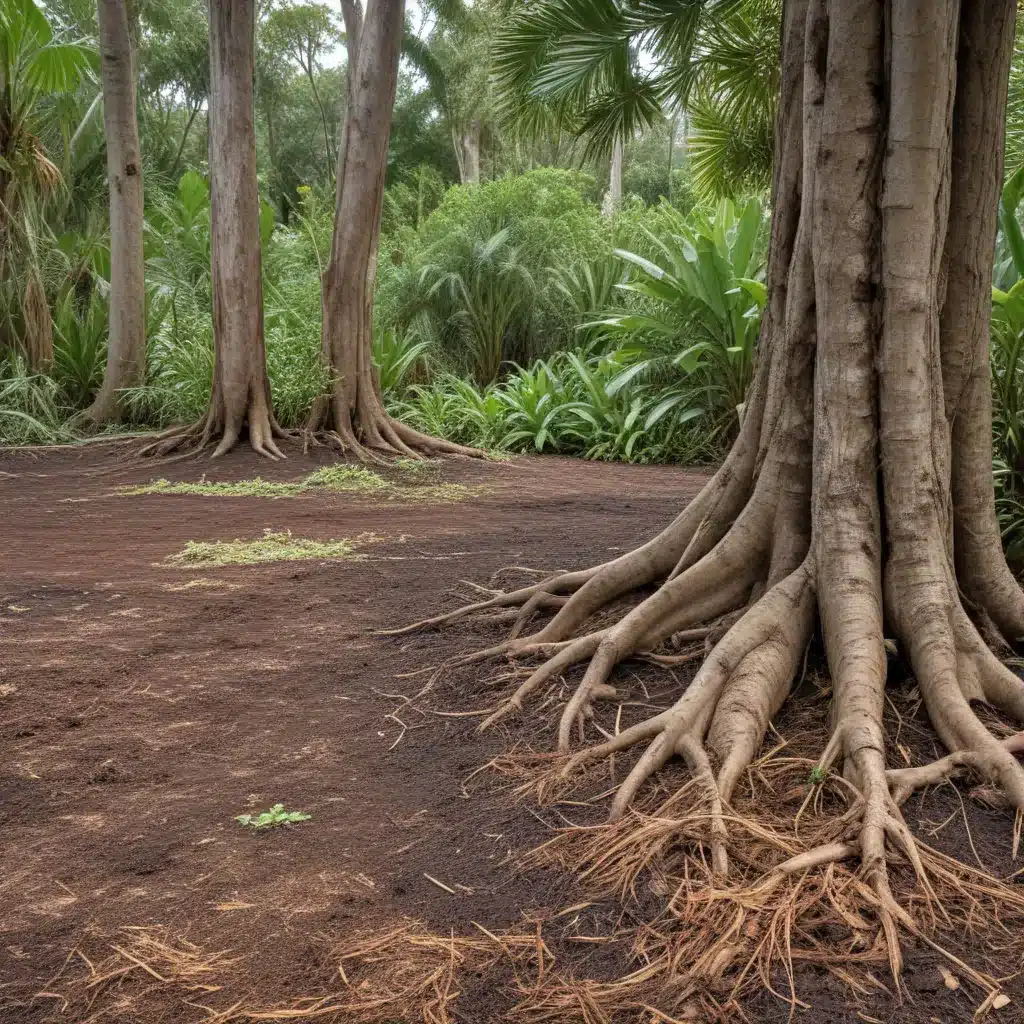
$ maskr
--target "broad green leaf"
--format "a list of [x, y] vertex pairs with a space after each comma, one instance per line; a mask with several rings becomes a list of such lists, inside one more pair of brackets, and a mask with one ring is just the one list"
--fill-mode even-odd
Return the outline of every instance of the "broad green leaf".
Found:
[[746, 278], [762, 220], [761, 202], [756, 198], [751, 198], [745, 204], [736, 225], [736, 233], [733, 242], [731, 258], [733, 272], [737, 278]]
[[25, 79], [40, 92], [64, 94], [72, 92], [92, 74], [93, 52], [83, 45], [75, 43], [59, 44], [52, 43], [34, 52], [25, 65]]
[[614, 254], [620, 258], [640, 268], [658, 281], [666, 277], [666, 272], [656, 264], [637, 254], [625, 250], [615, 249]]
[[209, 204], [209, 187], [204, 177], [195, 170], [188, 170], [182, 175], [178, 185], [178, 196], [182, 205], [192, 219]]
[[759, 311], [763, 310], [767, 303], [767, 289], [765, 284], [756, 280], [741, 277], [736, 280], [738, 284], [754, 301]]
[[999, 220], [1010, 251], [1018, 279], [1024, 276], [1024, 234], [1017, 219], [1017, 209], [1024, 194], [1024, 164], [1010, 178], [1004, 187], [1001, 198]]
[[649, 368], [651, 361], [645, 360], [628, 367], [614, 377], [606, 386], [606, 393], [610, 396], [614, 396], [624, 387], [637, 376]]

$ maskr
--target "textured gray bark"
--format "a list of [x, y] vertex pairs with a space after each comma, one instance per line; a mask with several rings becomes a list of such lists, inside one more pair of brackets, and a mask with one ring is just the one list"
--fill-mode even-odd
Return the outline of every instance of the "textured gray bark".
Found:
[[95, 425], [121, 420], [125, 408], [119, 390], [141, 385], [145, 380], [146, 362], [144, 262], [143, 241], [143, 180], [135, 101], [136, 84], [128, 14], [125, 0], [99, 0], [98, 17], [110, 215], [111, 267], [107, 363], [102, 387], [84, 416]]
[[475, 184], [480, 182], [480, 156], [482, 125], [478, 119], [473, 119], [467, 129], [463, 132], [461, 140], [462, 159], [460, 163], [461, 179], [463, 184]]
[[372, 314], [387, 154], [397, 84], [405, 0], [370, 0], [364, 13], [357, 0], [344, 0], [343, 5], [348, 47], [349, 64], [346, 80], [346, 114], [338, 160], [335, 219], [331, 255], [322, 283], [322, 357], [334, 380], [331, 393], [315, 403], [307, 427], [312, 434], [324, 431], [334, 444], [365, 459], [371, 449], [416, 456], [416, 451], [472, 453], [469, 449], [427, 437], [392, 419], [385, 410], [372, 360]]
[[251, 447], [263, 454], [280, 456], [273, 439], [276, 428], [273, 420], [264, 346], [260, 240], [254, 114], [254, 56], [255, 0], [210, 0], [210, 67], [209, 152], [211, 203], [211, 260], [215, 365], [211, 403], [204, 431], [205, 439], [219, 438], [215, 456], [231, 449], [247, 423]]

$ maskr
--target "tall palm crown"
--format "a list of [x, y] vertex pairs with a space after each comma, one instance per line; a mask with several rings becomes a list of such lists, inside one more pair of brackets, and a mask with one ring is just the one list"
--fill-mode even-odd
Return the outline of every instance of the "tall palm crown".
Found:
[[781, 0], [536, 0], [515, 4], [500, 0], [506, 19], [496, 39], [491, 60], [501, 113], [511, 129], [532, 138], [562, 128], [585, 139], [584, 158], [609, 153], [614, 143], [656, 123], [668, 111], [686, 111], [689, 123], [688, 139], [697, 189], [708, 194], [730, 194], [764, 182], [770, 173], [772, 129], [779, 88]]

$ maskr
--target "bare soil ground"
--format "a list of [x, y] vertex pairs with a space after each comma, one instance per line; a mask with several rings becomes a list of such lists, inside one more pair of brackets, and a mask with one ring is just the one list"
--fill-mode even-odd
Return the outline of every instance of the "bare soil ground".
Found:
[[[163, 476], [178, 480], [298, 479], [316, 466], [314, 457], [273, 465], [242, 451], [221, 462], [126, 463], [114, 448], [0, 454], [0, 520], [4, 536], [0, 588], [0, 1020], [7, 1024], [104, 1020], [141, 1024], [272, 1019], [297, 1008], [340, 1023], [354, 1018], [320, 1000], [342, 989], [337, 950], [414, 920], [441, 937], [537, 929], [566, 974], [614, 979], [631, 967], [616, 943], [577, 941], [613, 932], [618, 909], [598, 906], [563, 921], [558, 912], [586, 899], [570, 875], [516, 868], [519, 857], [552, 835], [567, 809], [538, 812], [492, 786], [463, 783], [478, 767], [516, 743], [545, 744], [544, 720], [520, 718], [507, 733], [476, 737], [468, 712], [487, 705], [493, 666], [439, 680], [432, 699], [405, 703], [425, 677], [395, 678], [491, 641], [497, 631], [474, 623], [400, 640], [373, 634], [456, 604], [451, 589], [459, 579], [485, 584], [511, 565], [552, 570], [585, 566], [643, 542], [696, 494], [706, 475], [673, 467], [631, 467], [553, 458], [524, 458], [505, 464], [445, 463], [442, 478], [486, 488], [458, 504], [317, 491], [289, 499], [113, 494], [115, 487]], [[857, 1000], [827, 977], [807, 977], [799, 1021], [970, 1021], [979, 1001], [968, 985], [947, 989], [932, 950], [909, 948], [907, 997]], [[1011, 817], [966, 798], [967, 786], [928, 794], [908, 811], [914, 825], [945, 851], [1010, 875]], [[211, 568], [161, 565], [189, 541], [259, 537], [268, 528], [320, 540], [377, 535], [354, 559]], [[495, 968], [458, 977], [461, 997], [446, 1008], [451, 1020], [479, 1024], [503, 1020], [515, 994], [515, 973]], [[254, 833], [233, 819], [279, 802], [312, 816], [303, 824]], [[680, 685], [651, 667], [626, 672], [650, 701]], [[791, 1006], [766, 997], [750, 1008], [752, 1021], [787, 1021]], [[997, 1020], [1024, 1021], [1024, 999], [1016, 995]], [[596, 807], [580, 807], [574, 821], [598, 821]], [[1024, 939], [1003, 961], [1019, 965]], [[510, 569], [498, 586], [526, 578]]]

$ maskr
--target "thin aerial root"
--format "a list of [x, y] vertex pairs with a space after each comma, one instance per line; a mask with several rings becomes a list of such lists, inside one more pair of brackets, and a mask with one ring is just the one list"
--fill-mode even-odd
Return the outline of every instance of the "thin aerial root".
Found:
[[609, 822], [618, 821], [625, 813], [639, 789], [648, 779], [665, 765], [675, 752], [674, 744], [667, 731], [663, 729], [658, 733], [617, 791], [609, 813]]
[[628, 728], [604, 743], [581, 750], [571, 757], [562, 769], [562, 777], [567, 778], [582, 766], [603, 759], [638, 743], [649, 740], [661, 732], [670, 714], [666, 711]]
[[579, 645], [579, 649], [583, 652], [577, 660], [582, 660], [591, 655], [606, 631], [602, 630], [586, 636], [572, 640], [546, 642], [536, 640], [537, 634], [526, 638], [506, 641], [492, 647], [451, 658], [443, 664], [449, 668], [462, 667], [505, 655], [511, 658], [538, 655], [550, 657]]
[[553, 595], [542, 589], [538, 591], [530, 597], [516, 615], [508, 639], [514, 639], [518, 637], [526, 625], [540, 609], [559, 608], [565, 605], [569, 598]]
[[[972, 769], [984, 775], [994, 770], [979, 752], [971, 750], [960, 750], [921, 766], [888, 770], [887, 775], [894, 803], [901, 807], [916, 790], [954, 779], [963, 769]], [[1024, 753], [1024, 732], [1018, 732], [998, 741], [1003, 749], [1012, 754]]]
[[[510, 608], [503, 611], [481, 616], [482, 621], [494, 624], [515, 623], [509, 635], [509, 639], [517, 639], [525, 622], [522, 610], [515, 608]], [[560, 608], [567, 602], [569, 598], [546, 594], [541, 595], [534, 595], [543, 598], [537, 602], [537, 607], [545, 609]]]
[[860, 844], [849, 842], [831, 842], [792, 857], [776, 866], [764, 884], [773, 887], [781, 882], [785, 877], [803, 873], [828, 864], [852, 858], [860, 853]]
[[677, 751], [684, 756], [695, 776], [704, 780], [707, 789], [710, 806], [712, 863], [715, 874], [723, 879], [728, 873], [728, 863], [727, 846], [728, 836], [724, 818], [722, 799], [709, 758], [701, 743], [696, 740], [692, 735], [684, 734], [677, 743]]
[[640, 651], [633, 655], [638, 659], [658, 666], [671, 668], [703, 658], [705, 654], [703, 648], [686, 654], [674, 655], [663, 655]]
[[613, 636], [610, 632], [598, 646], [583, 678], [564, 710], [559, 724], [558, 741], [558, 751], [567, 754], [570, 744], [571, 729], [590, 709], [596, 688], [606, 685], [607, 680], [619, 658], [618, 649]]
[[534, 645], [560, 648], [555, 654], [532, 673], [515, 692], [511, 698], [480, 724], [479, 731], [483, 733], [508, 715], [521, 709], [526, 698], [532, 694], [546, 682], [564, 670], [591, 655], [596, 650], [605, 632], [601, 631], [573, 641], [550, 645]]
[[418, 631], [435, 626], [446, 625], [479, 612], [495, 608], [503, 608], [523, 605], [536, 595], [541, 594], [550, 595], [578, 589], [597, 572], [597, 568], [580, 572], [558, 574], [530, 586], [506, 593], [500, 593], [487, 600], [468, 604], [447, 613], [418, 621], [403, 627], [380, 631], [380, 635], [396, 636]]
[[429, 454], [438, 455], [450, 455], [471, 458], [486, 458], [486, 451], [462, 445], [439, 438], [424, 434], [394, 418], [385, 416], [388, 429], [410, 448], [422, 450]]

